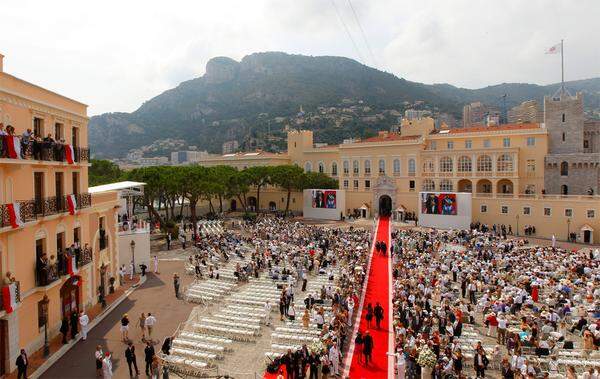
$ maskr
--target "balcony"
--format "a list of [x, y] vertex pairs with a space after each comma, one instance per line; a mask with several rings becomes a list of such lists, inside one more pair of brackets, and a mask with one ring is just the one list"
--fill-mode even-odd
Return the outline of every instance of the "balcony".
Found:
[[[16, 285], [15, 286], [15, 302], [20, 304], [21, 300], [20, 281], [15, 281], [11, 283]], [[5, 291], [0, 291], [0, 310], [8, 310], [4, 307], [4, 303], [3, 292]], [[9, 285], [5, 285], [2, 287], [9, 287]]]
[[93, 258], [93, 254], [91, 249], [81, 249], [81, 250], [77, 257], [77, 268], [80, 268], [92, 262]]
[[52, 261], [45, 259], [38, 259], [36, 265], [35, 269], [36, 287], [43, 287], [48, 286], [58, 281], [63, 276], [68, 274], [67, 261], [65, 255], [59, 255], [58, 259], [54, 259], [51, 257]]
[[[26, 200], [16, 201], [19, 207], [20, 221], [24, 223], [36, 220], [40, 218], [63, 213], [68, 212], [68, 206], [67, 195], [30, 200]], [[76, 209], [79, 210], [91, 207], [91, 195], [88, 193], [75, 194], [76, 202]], [[0, 205], [0, 228], [11, 226], [9, 204]]]
[[[0, 143], [4, 147], [0, 150], [4, 153], [0, 158], [7, 159], [12, 159], [16, 161], [24, 160], [31, 161], [67, 162], [67, 155], [64, 148], [71, 145], [65, 145], [58, 143], [41, 142], [33, 141], [32, 143], [26, 144], [21, 143], [21, 156], [17, 158], [11, 157], [8, 148], [3, 148], [8, 146], [8, 144], [12, 142], [12, 138], [18, 138], [11, 136], [4, 136], [0, 139]], [[73, 159], [74, 162], [85, 162], [89, 161], [90, 153], [89, 148], [79, 147], [72, 146], [74, 154]]]

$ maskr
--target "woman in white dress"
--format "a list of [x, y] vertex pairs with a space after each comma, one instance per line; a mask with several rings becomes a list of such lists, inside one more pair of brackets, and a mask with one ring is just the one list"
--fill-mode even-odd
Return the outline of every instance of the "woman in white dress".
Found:
[[103, 378], [106, 378], [111, 379], [113, 375], [112, 370], [112, 366], [111, 357], [109, 352], [105, 352], [105, 357], [102, 362], [102, 368]]

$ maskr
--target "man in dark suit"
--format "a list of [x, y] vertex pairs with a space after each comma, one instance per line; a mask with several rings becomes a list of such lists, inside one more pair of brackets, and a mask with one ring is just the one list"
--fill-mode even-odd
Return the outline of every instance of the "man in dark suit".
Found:
[[363, 339], [363, 351], [365, 359], [365, 365], [368, 366], [369, 362], [372, 361], [372, 351], [374, 346], [374, 342], [373, 339], [368, 330], [367, 330]]
[[380, 329], [380, 324], [384, 317], [384, 310], [382, 306], [377, 302], [377, 303], [374, 309], [374, 317], [375, 315], [377, 329]]
[[155, 353], [154, 347], [150, 341], [148, 341], [146, 346], [144, 350], [145, 358], [145, 362], [146, 364], [145, 369], [146, 375], [149, 375], [153, 357], [154, 357]]
[[16, 365], [18, 369], [18, 379], [24, 378], [25, 379], [27, 378], [28, 358], [26, 353], [24, 349], [21, 349], [20, 354], [17, 358], [16, 361]]
[[138, 375], [139, 377], [139, 370], [137, 366], [137, 364], [135, 352], [135, 347], [131, 341], [129, 343], [128, 341], [128, 346], [125, 352], [125, 355], [129, 370], [130, 376], [131, 377], [133, 377], [132, 364], [135, 369], [137, 377]]

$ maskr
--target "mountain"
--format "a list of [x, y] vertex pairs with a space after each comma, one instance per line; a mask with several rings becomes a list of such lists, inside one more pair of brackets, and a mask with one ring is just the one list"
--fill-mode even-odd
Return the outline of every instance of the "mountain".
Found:
[[[232, 139], [253, 143], [265, 134], [266, 127], [274, 140], [281, 137], [284, 124], [271, 124], [274, 117], [293, 117], [301, 106], [309, 112], [320, 106], [333, 106], [349, 102], [365, 104], [378, 111], [393, 109], [401, 111], [408, 105], [420, 101], [437, 112], [447, 112], [459, 117], [464, 103], [475, 101], [498, 105], [502, 94], [508, 94], [508, 104], [512, 105], [528, 99], [540, 99], [545, 95], [551, 94], [555, 86], [539, 86], [532, 84], [504, 84], [474, 90], [459, 88], [446, 84], [427, 85], [406, 80], [361, 64], [349, 58], [325, 56], [314, 57], [273, 52], [249, 54], [239, 62], [226, 57], [213, 58], [207, 63], [205, 75], [185, 82], [147, 101], [133, 113], [108, 113], [92, 117], [89, 123], [89, 138], [95, 157], [123, 157], [129, 150], [142, 147], [151, 154], [166, 154], [170, 149], [192, 146], [218, 153], [223, 142]], [[307, 126], [316, 128], [316, 139], [321, 132], [326, 142], [335, 142], [350, 132], [369, 133], [397, 120], [395, 116], [379, 120], [383, 125], [363, 125], [356, 121], [341, 127], [327, 120], [320, 120]], [[590, 102], [600, 107], [600, 78], [569, 83], [569, 89], [586, 91], [586, 105]]]

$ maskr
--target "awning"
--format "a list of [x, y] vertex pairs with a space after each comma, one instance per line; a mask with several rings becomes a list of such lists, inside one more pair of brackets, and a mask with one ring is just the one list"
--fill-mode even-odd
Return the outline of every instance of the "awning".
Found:
[[370, 209], [369, 205], [365, 203], [366, 204], [364, 204], [358, 209], [364, 209], [368, 210]]

